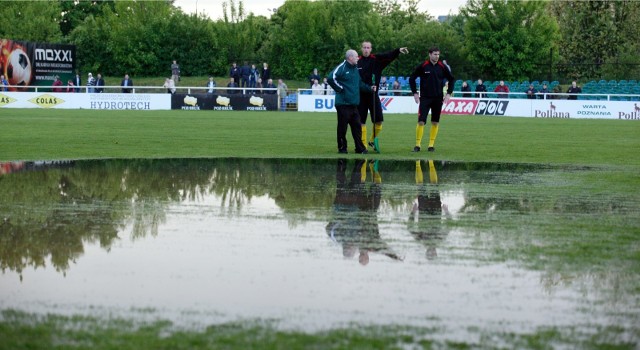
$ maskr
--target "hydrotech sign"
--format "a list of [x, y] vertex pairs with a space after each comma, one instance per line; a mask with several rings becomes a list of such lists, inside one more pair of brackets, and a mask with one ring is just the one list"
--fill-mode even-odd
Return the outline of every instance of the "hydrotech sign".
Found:
[[0, 95], [0, 108], [40, 108], [63, 109], [118, 110], [167, 110], [171, 109], [171, 98], [170, 94], [129, 94], [107, 93], [46, 93], [24, 92], [2, 92]]
[[[448, 115], [506, 116], [515, 117], [552, 118], [565, 118], [583, 119], [587, 118], [629, 120], [640, 120], [640, 102], [626, 101], [595, 101], [573, 100], [540, 100], [518, 99], [485, 99], [463, 98], [452, 98], [447, 105], [443, 105], [442, 112]], [[387, 96], [380, 96], [383, 111], [388, 114], [417, 114], [418, 106], [412, 96]], [[334, 95], [298, 95], [298, 110], [308, 112], [335, 112]]]

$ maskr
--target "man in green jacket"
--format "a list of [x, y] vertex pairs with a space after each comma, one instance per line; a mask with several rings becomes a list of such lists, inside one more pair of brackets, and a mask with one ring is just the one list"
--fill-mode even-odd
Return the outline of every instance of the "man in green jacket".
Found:
[[360, 101], [360, 91], [375, 92], [375, 85], [370, 87], [362, 81], [357, 67], [358, 55], [355, 50], [349, 49], [345, 55], [345, 60], [329, 73], [327, 82], [336, 91], [335, 102], [338, 120], [337, 133], [338, 153], [347, 154], [347, 143], [346, 136], [347, 126], [350, 126], [355, 145], [355, 153], [368, 154], [367, 148], [363, 143], [361, 138], [362, 134], [361, 123], [358, 108]]

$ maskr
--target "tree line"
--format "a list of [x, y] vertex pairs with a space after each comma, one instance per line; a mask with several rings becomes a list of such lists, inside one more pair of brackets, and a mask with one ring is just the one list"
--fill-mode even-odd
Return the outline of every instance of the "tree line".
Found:
[[456, 77], [464, 79], [509, 80], [629, 79], [640, 76], [640, 2], [629, 0], [601, 1], [559, 0], [541, 1], [469, 0], [459, 13], [441, 22], [417, 8], [420, 0], [341, 1], [324, 0], [312, 1], [287, 0], [269, 18], [245, 12], [242, 0], [229, 0], [222, 5], [220, 19], [213, 20], [202, 14], [186, 14], [171, 1], [112, 1], [57, 0], [53, 1], [3, 1], [0, 12], [4, 24], [0, 28], [0, 38], [29, 41], [74, 44], [77, 49], [77, 65], [81, 72], [99, 71], [106, 75], [168, 76], [171, 60], [177, 60], [184, 76], [227, 75], [231, 62], [269, 63], [273, 76], [303, 81], [316, 66], [323, 75], [340, 62], [347, 48], [359, 49], [363, 40], [371, 40], [375, 53], [406, 46], [411, 50], [386, 69], [385, 74], [407, 76], [417, 64], [426, 59], [428, 48], [435, 45], [441, 49], [441, 57], [450, 64]]

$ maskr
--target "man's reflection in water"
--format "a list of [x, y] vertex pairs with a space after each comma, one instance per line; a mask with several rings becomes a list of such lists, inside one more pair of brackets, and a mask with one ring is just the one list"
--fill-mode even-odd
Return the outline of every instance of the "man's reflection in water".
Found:
[[442, 203], [440, 193], [437, 187], [438, 180], [435, 166], [432, 160], [427, 161], [429, 172], [429, 184], [425, 186], [423, 177], [422, 164], [418, 159], [415, 164], [415, 180], [418, 187], [418, 195], [414, 201], [409, 221], [409, 231], [416, 240], [426, 246], [426, 255], [427, 259], [435, 259], [437, 255], [436, 247], [446, 236], [448, 232], [444, 223], [442, 215], [444, 211], [445, 217], [450, 217], [447, 205]]
[[356, 160], [349, 181], [346, 174], [347, 160], [339, 159], [337, 163], [336, 178], [336, 194], [334, 202], [334, 217], [326, 228], [327, 233], [332, 240], [342, 245], [344, 258], [352, 258], [359, 252], [359, 263], [366, 266], [369, 261], [369, 253], [373, 252], [385, 255], [395, 260], [403, 260], [390, 249], [380, 236], [377, 218], [377, 212], [380, 204], [382, 179], [379, 170], [379, 161], [372, 161], [369, 165], [372, 181], [367, 183], [367, 160]]

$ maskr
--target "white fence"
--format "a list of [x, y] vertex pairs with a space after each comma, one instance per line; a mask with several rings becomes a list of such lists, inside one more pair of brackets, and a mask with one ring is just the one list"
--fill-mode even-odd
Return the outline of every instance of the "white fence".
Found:
[[[447, 105], [443, 106], [442, 113], [456, 115], [482, 115], [546, 118], [590, 118], [628, 120], [640, 120], [640, 102], [634, 101], [611, 101], [613, 95], [609, 95], [607, 100], [586, 100], [548, 99], [526, 99], [512, 97], [522, 93], [510, 93], [508, 98], [463, 98], [454, 96]], [[389, 94], [380, 96], [383, 112], [390, 114], [417, 114], [418, 106], [412, 96], [400, 96]], [[327, 112], [334, 111], [334, 95], [319, 95], [299, 94], [297, 102], [299, 111], [312, 112]], [[553, 94], [554, 97], [559, 96], [568, 96], [568, 94]], [[631, 97], [640, 99], [640, 95], [627, 95]], [[403, 94], [407, 91], [399, 91]]]

